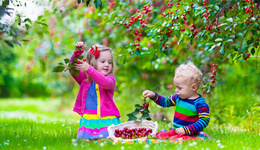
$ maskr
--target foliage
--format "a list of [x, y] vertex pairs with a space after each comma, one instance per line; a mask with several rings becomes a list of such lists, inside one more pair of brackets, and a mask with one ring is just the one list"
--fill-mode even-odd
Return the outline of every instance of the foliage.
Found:
[[[137, 121], [141, 121], [142, 119], [151, 120], [151, 118], [149, 114], [150, 112], [148, 108], [149, 108], [149, 103], [145, 101], [147, 100], [145, 99], [144, 98], [144, 103], [142, 105], [136, 104], [135, 107], [135, 111], [132, 112], [126, 115], [129, 117], [128, 121], [133, 121], [131, 120]], [[138, 118], [138, 115], [141, 114], [141, 117]]]

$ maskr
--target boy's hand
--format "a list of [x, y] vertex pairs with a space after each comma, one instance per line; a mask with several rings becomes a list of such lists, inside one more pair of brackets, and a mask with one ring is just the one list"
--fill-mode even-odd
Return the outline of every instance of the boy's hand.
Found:
[[150, 97], [149, 98], [153, 99], [156, 95], [154, 92], [147, 90], [145, 90], [142, 95], [143, 95], [144, 98]]
[[80, 63], [75, 63], [74, 66], [76, 70], [80, 70], [84, 71], [84, 72], [88, 70], [89, 66], [89, 64], [84, 61], [80, 60], [77, 61]]
[[178, 127], [175, 131], [176, 133], [181, 135], [185, 135], [185, 131], [183, 127], [179, 128]]

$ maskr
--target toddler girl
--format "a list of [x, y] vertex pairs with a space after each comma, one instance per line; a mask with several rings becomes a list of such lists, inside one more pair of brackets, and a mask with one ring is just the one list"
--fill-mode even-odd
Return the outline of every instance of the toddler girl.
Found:
[[[72, 75], [72, 77], [76, 80], [80, 87], [76, 100], [73, 111], [77, 112], [81, 117], [77, 136], [77, 140], [82, 139], [95, 139], [104, 138], [108, 137], [107, 127], [112, 124], [116, 125], [120, 123], [120, 114], [118, 109], [113, 100], [113, 98], [115, 87], [115, 79], [112, 74], [113, 70], [113, 57], [112, 50], [105, 46], [96, 44], [90, 48], [87, 52], [87, 56], [85, 61], [81, 60], [77, 63], [74, 64], [75, 69], [80, 71], [80, 74], [78, 76]], [[73, 62], [73, 57], [78, 58], [79, 54], [74, 52], [69, 62]], [[84, 42], [78, 42], [75, 47], [83, 47]]]

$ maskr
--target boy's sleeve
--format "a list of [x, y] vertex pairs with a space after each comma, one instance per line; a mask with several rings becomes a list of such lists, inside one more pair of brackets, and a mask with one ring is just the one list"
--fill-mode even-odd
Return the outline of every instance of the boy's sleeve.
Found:
[[209, 111], [209, 107], [207, 103], [206, 103], [205, 100], [198, 102], [197, 105], [197, 110], [199, 119], [195, 122], [187, 126], [185, 126], [183, 127], [185, 131], [186, 134], [189, 135], [194, 135], [198, 133], [204, 129], [204, 128], [208, 126], [210, 119]]
[[[69, 69], [70, 73], [75, 80], [76, 80], [79, 85], [80, 85], [83, 80], [86, 79], [86, 74], [81, 70], [80, 69], [80, 74], [77, 76], [71, 74], [71, 69]], [[78, 56], [74, 53], [73, 53], [70, 59], [69, 63], [71, 63], [73, 61], [73, 57], [76, 58], [80, 57]]]
[[162, 96], [155, 92], [156, 96], [152, 99], [156, 104], [161, 106], [164, 107], [176, 106], [176, 100], [178, 99], [178, 95], [176, 94], [166, 97]]

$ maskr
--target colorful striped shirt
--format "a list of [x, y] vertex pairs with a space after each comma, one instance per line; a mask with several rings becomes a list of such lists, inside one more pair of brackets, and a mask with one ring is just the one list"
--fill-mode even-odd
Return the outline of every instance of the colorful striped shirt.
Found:
[[166, 97], [159, 95], [156, 92], [156, 96], [153, 100], [155, 101], [155, 103], [163, 107], [167, 107], [176, 106], [173, 121], [173, 128], [177, 129], [175, 128], [183, 127], [185, 131], [186, 135], [194, 135], [198, 133], [204, 129], [209, 123], [210, 119], [209, 112], [209, 107], [204, 98], [200, 96], [197, 98], [193, 100], [187, 99], [182, 99], [176, 94]]

